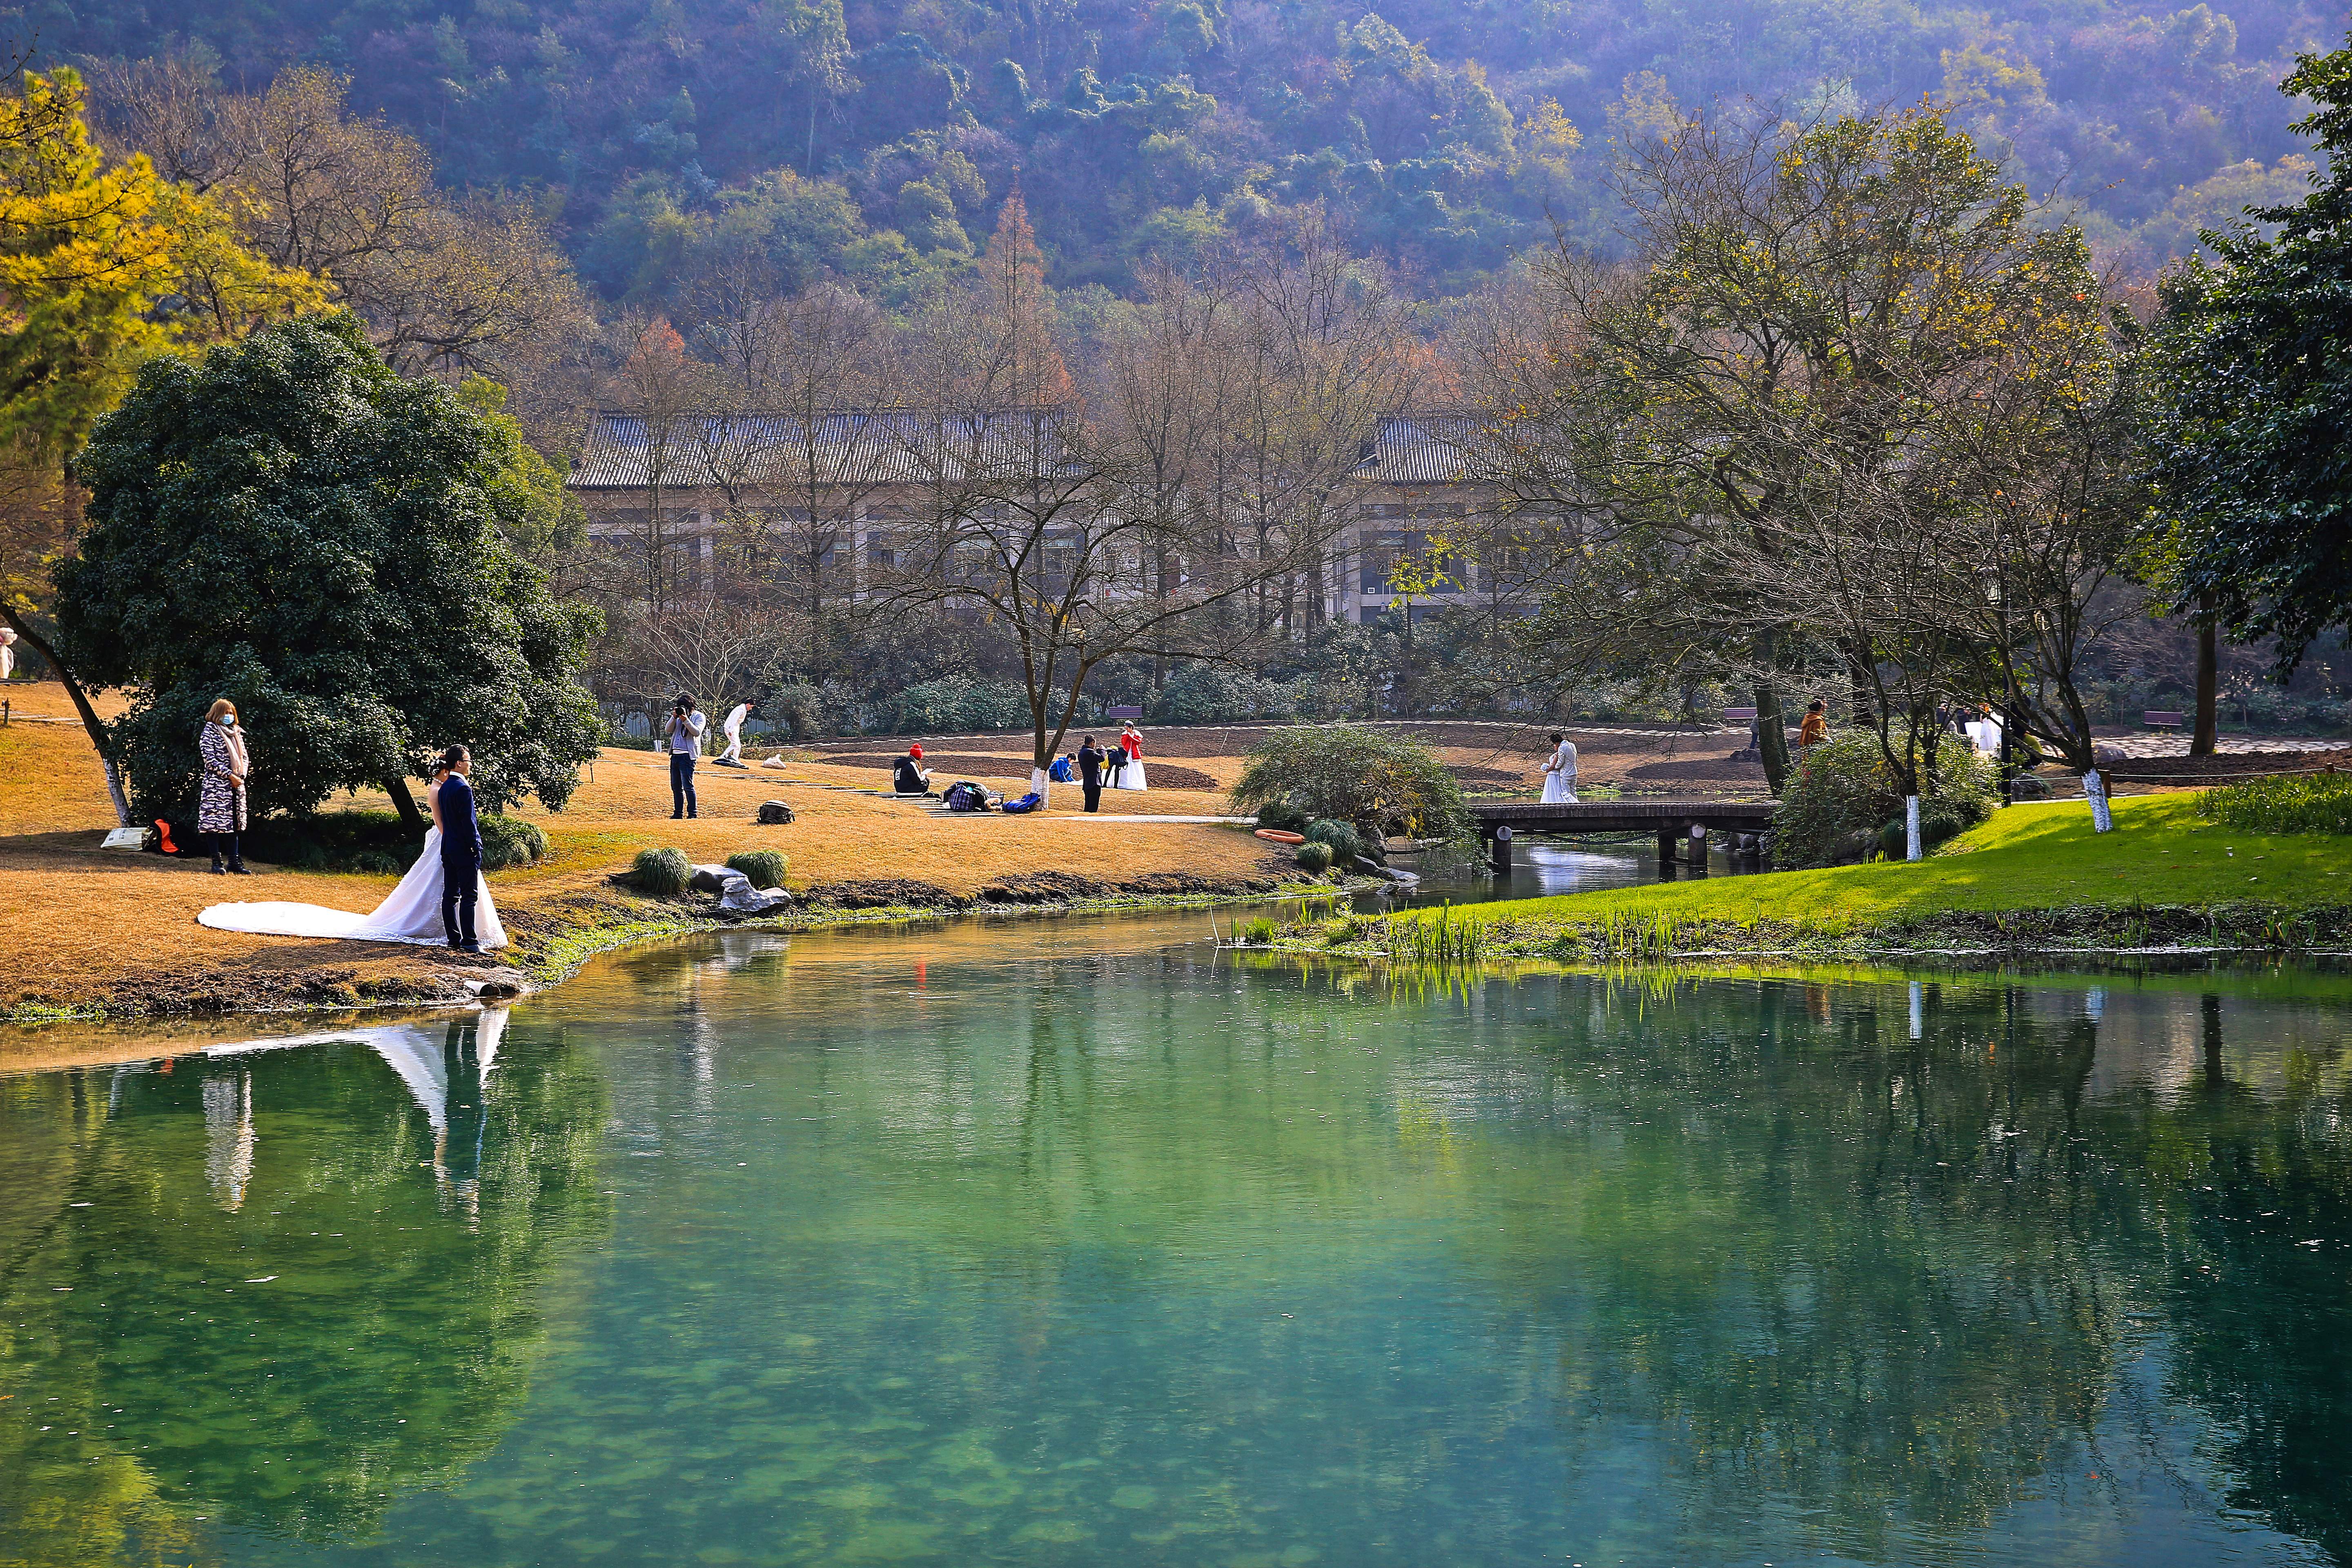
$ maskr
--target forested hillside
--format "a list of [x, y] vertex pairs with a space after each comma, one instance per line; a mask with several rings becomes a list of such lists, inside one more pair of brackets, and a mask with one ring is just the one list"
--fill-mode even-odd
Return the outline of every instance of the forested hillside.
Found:
[[2141, 0], [2060, 0], [1984, 10], [1927, 0], [28, 0], [0, 22], [43, 65], [174, 57], [216, 71], [221, 86], [257, 90], [289, 61], [320, 63], [351, 77], [353, 106], [380, 111], [420, 138], [444, 186], [529, 193], [592, 287], [609, 301], [674, 309], [703, 277], [750, 262], [787, 290], [831, 270], [890, 300], [966, 264], [1017, 179], [1058, 286], [1127, 285], [1139, 255], [1181, 256], [1287, 205], [1324, 200], [1357, 247], [1391, 257], [1422, 290], [1455, 293], [1559, 223], [1605, 247], [1613, 220], [1602, 184], [1614, 128], [1720, 97], [1759, 94], [1811, 105], [1940, 99], [2032, 189], [2072, 204], [2096, 247], [2143, 273], [2248, 203], [2295, 198], [2307, 167], [2274, 87], [2294, 54], [2340, 38], [2342, 14], [2311, 0], [2252, 0], [2143, 14]]

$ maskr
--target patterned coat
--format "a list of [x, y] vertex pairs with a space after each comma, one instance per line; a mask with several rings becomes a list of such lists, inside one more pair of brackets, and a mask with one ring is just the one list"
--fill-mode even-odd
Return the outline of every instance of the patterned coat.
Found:
[[202, 726], [200, 751], [203, 766], [198, 809], [198, 829], [205, 832], [242, 832], [247, 826], [247, 799], [245, 787], [234, 779], [232, 750], [221, 725], [208, 721]]

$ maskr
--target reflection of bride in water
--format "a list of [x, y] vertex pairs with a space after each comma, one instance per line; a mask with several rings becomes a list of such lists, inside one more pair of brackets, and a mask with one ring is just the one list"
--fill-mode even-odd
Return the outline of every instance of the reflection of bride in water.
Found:
[[[499, 1006], [445, 1020], [321, 1032], [206, 1047], [206, 1056], [235, 1056], [270, 1049], [335, 1043], [356, 1043], [369, 1047], [394, 1070], [425, 1115], [434, 1137], [432, 1165], [441, 1184], [469, 1203], [477, 1197], [486, 1123], [487, 1085], [510, 1012]], [[224, 1104], [242, 1103], [243, 1119], [215, 1114], [212, 1080], [205, 1085], [208, 1144], [207, 1169], [222, 1206], [234, 1210], [242, 1205], [254, 1160], [250, 1073], [222, 1082]], [[241, 1091], [241, 1102], [228, 1099]]]
[[[447, 770], [437, 767], [426, 798], [434, 820], [417, 859], [394, 890], [373, 912], [364, 915], [313, 904], [288, 901], [242, 902], [212, 905], [199, 913], [198, 922], [215, 929], [243, 932], [441, 945], [449, 941], [441, 912], [442, 889], [440, 790]], [[504, 947], [508, 941], [488, 887], [478, 872], [477, 934], [482, 950]]]

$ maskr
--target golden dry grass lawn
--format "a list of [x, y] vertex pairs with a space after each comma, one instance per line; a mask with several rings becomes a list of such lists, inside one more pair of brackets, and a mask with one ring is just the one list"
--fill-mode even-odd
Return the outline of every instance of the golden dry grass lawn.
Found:
[[[525, 931], [562, 919], [562, 909], [609, 894], [607, 878], [645, 847], [674, 845], [699, 862], [753, 847], [776, 847], [791, 858], [790, 887], [859, 881], [915, 881], [965, 899], [1009, 878], [1050, 871], [1115, 885], [1165, 875], [1237, 882], [1273, 875], [1287, 862], [1249, 835], [1215, 826], [1116, 820], [1145, 815], [1213, 815], [1223, 807], [1214, 791], [1111, 795], [1103, 820], [1082, 820], [1076, 788], [1055, 792], [1055, 812], [1026, 818], [933, 816], [917, 805], [859, 793], [881, 782], [873, 768], [810, 764], [740, 774], [705, 763], [698, 771], [701, 816], [672, 822], [665, 759], [618, 749], [602, 756], [565, 813], [523, 809], [549, 833], [551, 853], [541, 865], [499, 872], [490, 880], [509, 924]], [[331, 968], [343, 984], [446, 973], [467, 961], [426, 949], [222, 933], [195, 923], [200, 909], [226, 899], [299, 900], [363, 911], [394, 885], [391, 876], [310, 874], [268, 867], [250, 879], [213, 878], [203, 862], [96, 850], [113, 817], [95, 754], [57, 685], [5, 687], [15, 721], [0, 731], [0, 901], [9, 911], [7, 942], [0, 946], [0, 1006], [234, 1005], [300, 993], [305, 978]], [[759, 803], [784, 799], [798, 819], [787, 826], [760, 827], [753, 820]], [[383, 796], [362, 795], [329, 804], [387, 808]]]

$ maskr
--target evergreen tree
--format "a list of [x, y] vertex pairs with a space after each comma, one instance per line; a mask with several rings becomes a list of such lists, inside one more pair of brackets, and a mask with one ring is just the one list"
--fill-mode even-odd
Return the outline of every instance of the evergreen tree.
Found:
[[2319, 107], [2295, 128], [2315, 138], [2328, 156], [2329, 172], [2301, 204], [2250, 211], [2255, 223], [2281, 226], [2270, 238], [2246, 225], [2229, 234], [2206, 233], [2216, 263], [2192, 260], [2166, 279], [2155, 358], [2158, 372], [2148, 429], [2161, 514], [2179, 527], [2179, 596], [2241, 639], [2276, 637], [2283, 670], [2292, 668], [2312, 639], [2332, 627], [2352, 626], [2352, 47], [2303, 58], [2281, 90], [2311, 98]]
[[151, 361], [121, 409], [102, 421], [79, 466], [92, 520], [79, 558], [60, 570], [58, 616], [67, 658], [95, 684], [130, 689], [133, 706], [108, 730], [146, 816], [184, 811], [194, 792], [198, 726], [214, 698], [232, 699], [254, 737], [253, 803], [257, 812], [310, 813], [335, 789], [381, 784], [421, 827], [404, 781], [447, 743], [474, 749], [476, 789], [494, 810], [530, 792], [560, 807], [601, 738], [594, 701], [577, 679], [598, 617], [587, 607], [558, 604], [507, 540], [530, 531], [532, 493], [512, 430], [481, 418], [439, 384], [399, 380], [347, 313], [277, 324], [194, 363]]

